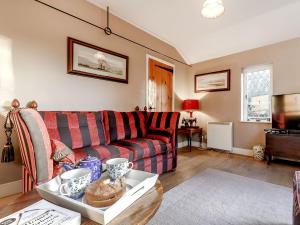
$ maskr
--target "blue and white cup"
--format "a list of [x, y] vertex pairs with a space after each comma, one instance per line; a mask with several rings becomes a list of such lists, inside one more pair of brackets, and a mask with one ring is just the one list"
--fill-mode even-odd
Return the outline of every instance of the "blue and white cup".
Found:
[[61, 184], [59, 188], [59, 193], [62, 195], [67, 196], [74, 199], [77, 199], [82, 197], [86, 188], [91, 182], [91, 170], [84, 168], [78, 168], [80, 169], [75, 169], [65, 172], [64, 173], [60, 175], [61, 180]]
[[133, 167], [133, 163], [128, 161], [128, 159], [124, 158], [114, 158], [106, 161], [106, 166], [108, 174], [111, 180], [115, 180], [120, 178], [122, 177], [129, 172], [129, 170]]

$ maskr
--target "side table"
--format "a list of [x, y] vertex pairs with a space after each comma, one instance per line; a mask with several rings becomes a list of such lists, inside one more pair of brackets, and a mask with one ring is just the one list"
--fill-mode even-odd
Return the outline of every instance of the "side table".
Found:
[[178, 129], [178, 134], [185, 135], [188, 139], [188, 146], [191, 153], [192, 147], [192, 138], [194, 134], [198, 134], [200, 139], [200, 146], [202, 143], [202, 128], [196, 127], [183, 127], [182, 125], [182, 127]]

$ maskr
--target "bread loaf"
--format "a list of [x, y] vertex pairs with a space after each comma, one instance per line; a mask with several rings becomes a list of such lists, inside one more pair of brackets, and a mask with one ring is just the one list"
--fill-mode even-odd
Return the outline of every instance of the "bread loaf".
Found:
[[120, 199], [125, 191], [125, 185], [123, 185], [123, 183], [118, 180], [114, 181], [116, 182], [111, 183], [109, 179], [104, 179], [106, 180], [99, 180], [93, 183], [88, 186], [85, 192], [85, 197], [87, 204], [88, 204], [95, 207], [105, 207], [109, 206], [113, 204], [119, 199]]

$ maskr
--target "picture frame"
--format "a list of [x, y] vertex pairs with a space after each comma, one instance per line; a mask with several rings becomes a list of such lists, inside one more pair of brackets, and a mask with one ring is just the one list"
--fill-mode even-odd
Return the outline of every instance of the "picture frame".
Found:
[[225, 91], [229, 91], [230, 89], [230, 77], [231, 73], [230, 69], [226, 70], [218, 71], [208, 73], [200, 74], [195, 75], [194, 85], [194, 89], [195, 93], [204, 92], [208, 92]]
[[68, 57], [67, 72], [68, 74], [75, 75], [83, 76], [112, 81], [124, 83], [128, 83], [128, 77], [129, 57], [94, 45], [73, 38], [69, 37], [67, 38], [68, 52], [67, 59]]

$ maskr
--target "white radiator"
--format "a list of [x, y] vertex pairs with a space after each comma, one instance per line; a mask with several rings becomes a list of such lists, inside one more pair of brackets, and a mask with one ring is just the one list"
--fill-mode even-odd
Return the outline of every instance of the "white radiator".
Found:
[[232, 122], [208, 122], [207, 131], [207, 147], [210, 148], [218, 149], [223, 150], [232, 151], [233, 145], [233, 127]]

